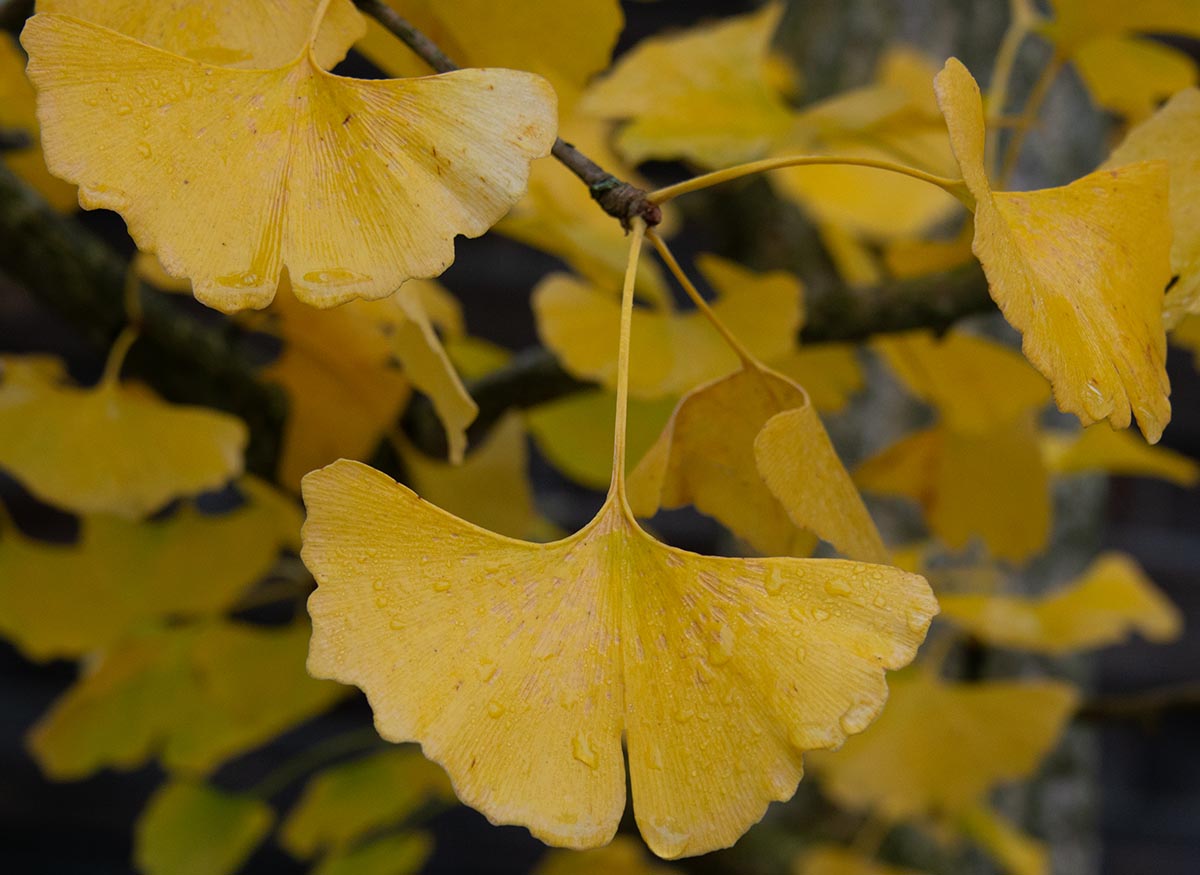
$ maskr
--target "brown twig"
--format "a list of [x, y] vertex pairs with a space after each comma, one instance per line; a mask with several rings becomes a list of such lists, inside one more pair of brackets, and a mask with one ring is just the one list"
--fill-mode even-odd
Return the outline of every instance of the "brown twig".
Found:
[[1176, 710], [1200, 710], [1200, 682], [1193, 681], [1180, 683], [1140, 692], [1099, 696], [1084, 703], [1077, 713], [1078, 719], [1096, 721], [1124, 720], [1151, 723]]
[[[633, 219], [639, 217], [651, 228], [662, 221], [662, 209], [648, 200], [646, 191], [613, 175], [563, 139], [557, 138], [552, 149], [552, 155], [587, 185], [591, 196], [607, 214], [618, 219], [628, 231]], [[457, 71], [460, 67], [442, 51], [440, 47], [382, 0], [356, 0], [356, 4], [361, 11], [373, 18], [404, 43], [438, 73]]]

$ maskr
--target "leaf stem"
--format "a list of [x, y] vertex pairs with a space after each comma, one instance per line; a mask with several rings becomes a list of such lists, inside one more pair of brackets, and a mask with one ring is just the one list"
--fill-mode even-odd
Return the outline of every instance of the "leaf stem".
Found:
[[[1040, 17], [1027, 0], [1010, 0], [1010, 20], [997, 53], [989, 87], [988, 100], [989, 116], [1003, 117], [1007, 103], [1012, 75], [1020, 48]], [[990, 119], [987, 128], [986, 153], [993, 163], [998, 160], [999, 127], [1009, 126], [998, 124]], [[998, 168], [991, 166], [993, 172]]]
[[797, 155], [755, 161], [712, 172], [651, 192], [648, 199], [654, 204], [663, 204], [683, 194], [705, 189], [736, 179], [768, 171], [798, 166], [857, 166], [893, 172], [933, 184], [972, 206], [973, 200], [962, 179], [954, 179], [940, 176], [912, 167], [887, 160], [830, 155]]
[[[551, 154], [587, 186], [592, 197], [608, 215], [618, 219], [627, 231], [631, 229], [633, 220], [638, 217], [650, 228], [662, 221], [661, 209], [647, 197], [646, 191], [613, 175], [559, 136], [554, 143]], [[461, 69], [437, 44], [389, 6], [384, 0], [355, 0], [357, 7], [364, 13], [373, 18], [408, 47], [438, 73], [448, 73]]]
[[723, 323], [699, 292], [683, 270], [667, 245], [654, 230], [647, 231], [647, 237], [654, 246], [663, 262], [688, 295], [697, 308], [708, 320], [737, 355], [745, 366], [753, 367], [757, 364], [751, 354]]
[[635, 217], [633, 223], [629, 254], [622, 292], [617, 371], [613, 467], [610, 488], [624, 502], [625, 482], [626, 440], [629, 380], [629, 369], [633, 305], [638, 265], [643, 239], [647, 229], [644, 222]]
[[367, 750], [376, 746], [382, 746], [382, 740], [373, 727], [355, 729], [322, 740], [286, 760], [245, 791], [249, 795], [265, 800], [270, 798], [326, 763], [350, 753]]
[[107, 386], [114, 386], [118, 381], [122, 367], [129, 351], [140, 335], [140, 328], [135, 324], [131, 324], [123, 328], [110, 349], [100, 381], [100, 385]]
[[1007, 187], [1028, 134], [1035, 123], [1052, 86], [1066, 62], [1066, 57], [1056, 50], [1054, 54], [1042, 70], [1031, 91], [1009, 141], [1006, 146], [996, 186], [1002, 189]]

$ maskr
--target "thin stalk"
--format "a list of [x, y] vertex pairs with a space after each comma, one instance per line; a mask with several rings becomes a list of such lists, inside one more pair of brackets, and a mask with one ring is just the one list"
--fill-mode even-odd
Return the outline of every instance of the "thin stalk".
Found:
[[[988, 100], [989, 116], [1003, 117], [1007, 105], [1013, 70], [1022, 45], [1040, 16], [1032, 9], [1028, 0], [1010, 0], [1010, 21], [998, 50], [989, 87]], [[994, 165], [998, 158], [999, 134], [999, 121], [990, 119], [987, 127], [986, 152], [992, 164], [990, 168], [993, 176], [997, 169]]]
[[1052, 86], [1066, 62], [1066, 57], [1056, 52], [1042, 70], [1027, 100], [1009, 141], [1005, 149], [997, 181], [997, 188], [1007, 187], [1028, 134], [1035, 123]]
[[110, 349], [100, 381], [100, 385], [111, 386], [117, 383], [127, 354], [140, 335], [140, 330], [137, 325], [131, 324], [124, 327]]
[[667, 245], [654, 230], [647, 231], [647, 237], [654, 246], [663, 262], [688, 295], [697, 308], [708, 320], [747, 367], [755, 367], [755, 361], [752, 355], [722, 322], [692, 283], [675, 258]]
[[736, 179], [768, 171], [798, 166], [857, 166], [893, 172], [923, 181], [939, 187], [972, 206], [973, 200], [962, 179], [954, 179], [940, 176], [909, 166], [881, 159], [818, 155], [797, 155], [756, 161], [701, 175], [677, 184], [658, 189], [649, 194], [649, 201], [661, 205], [683, 194], [705, 189]]
[[283, 762], [246, 791], [247, 795], [263, 799], [269, 799], [297, 781], [329, 762], [350, 753], [366, 750], [381, 744], [381, 739], [373, 728], [360, 728], [328, 738], [304, 750]]
[[613, 468], [610, 487], [624, 502], [625, 482], [626, 442], [629, 384], [629, 368], [633, 306], [638, 264], [643, 240], [647, 229], [645, 223], [639, 219], [633, 219], [629, 255], [622, 291], [617, 373]]

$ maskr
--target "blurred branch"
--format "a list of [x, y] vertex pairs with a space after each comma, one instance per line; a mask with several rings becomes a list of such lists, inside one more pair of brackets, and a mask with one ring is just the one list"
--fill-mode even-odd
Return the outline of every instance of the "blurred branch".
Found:
[[[244, 333], [226, 319], [202, 319], [184, 312], [181, 301], [156, 293], [142, 295], [142, 333], [128, 360], [127, 372], [144, 380], [169, 400], [203, 405], [229, 411], [246, 421], [252, 435], [246, 461], [249, 470], [266, 477], [273, 477], [286, 405], [282, 391], [256, 379], [243, 347]], [[42, 198], [0, 165], [0, 270], [69, 324], [99, 352], [106, 351], [128, 321], [125, 308], [126, 262], [76, 220], [56, 213]]]
[[[242, 348], [243, 332], [228, 320], [185, 312], [181, 302], [157, 293], [144, 295], [144, 332], [129, 358], [129, 372], [146, 380], [167, 399], [228, 410], [246, 421], [253, 435], [248, 454], [248, 468], [269, 478], [275, 469], [287, 403], [278, 388], [259, 381]], [[4, 168], [0, 168], [0, 269], [75, 328], [98, 351], [107, 350], [127, 321], [123, 300], [126, 263], [75, 219], [57, 214], [41, 198]], [[806, 343], [861, 340], [874, 334], [928, 328], [941, 331], [960, 318], [992, 308], [981, 270], [974, 265], [949, 273], [867, 289], [844, 288], [809, 300], [809, 320], [800, 337]], [[473, 443], [482, 438], [508, 410], [529, 408], [585, 389], [592, 385], [567, 374], [546, 349], [534, 348], [518, 353], [506, 367], [468, 386], [481, 411], [469, 434]], [[446, 448], [441, 424], [427, 399], [417, 396], [404, 415], [403, 426], [413, 444], [429, 455], [443, 456]]]
[[1094, 721], [1133, 721], [1149, 723], [1155, 722], [1173, 711], [1200, 710], [1200, 682], [1185, 682], [1137, 693], [1097, 696], [1085, 702], [1076, 714], [1079, 719]]

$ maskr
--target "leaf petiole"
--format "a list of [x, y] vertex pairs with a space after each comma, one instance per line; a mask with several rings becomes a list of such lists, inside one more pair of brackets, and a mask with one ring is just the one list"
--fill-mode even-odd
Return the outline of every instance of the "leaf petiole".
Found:
[[855, 166], [882, 170], [907, 176], [935, 185], [953, 195], [970, 209], [974, 207], [974, 199], [961, 178], [956, 179], [935, 175], [910, 166], [881, 159], [877, 159], [830, 155], [797, 155], [759, 160], [700, 175], [689, 180], [651, 192], [647, 198], [650, 203], [661, 205], [681, 195], [707, 188], [750, 175], [783, 168], [805, 166]]

